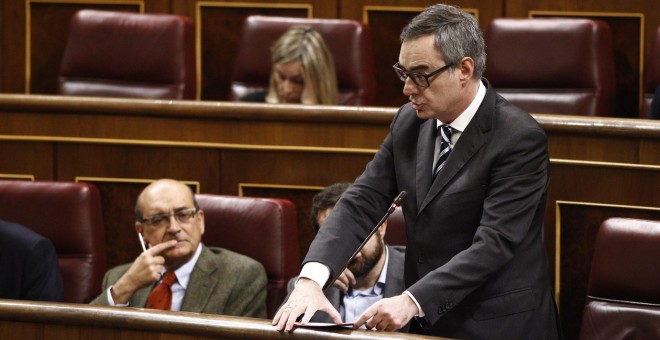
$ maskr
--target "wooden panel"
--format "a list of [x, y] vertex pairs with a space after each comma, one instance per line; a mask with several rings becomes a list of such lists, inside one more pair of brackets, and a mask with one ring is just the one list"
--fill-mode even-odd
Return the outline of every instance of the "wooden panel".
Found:
[[558, 279], [557, 295], [560, 308], [563, 329], [566, 339], [578, 339], [586, 296], [588, 282], [596, 235], [601, 223], [609, 217], [627, 217], [654, 220], [660, 220], [660, 208], [650, 209], [638, 207], [592, 204], [573, 202], [557, 202], [557, 214], [560, 218], [557, 224], [557, 234], [561, 237], [557, 247], [559, 263], [557, 267]]
[[1, 178], [12, 178], [18, 176], [31, 176], [39, 180], [54, 180], [54, 145], [48, 143], [17, 141], [0, 140], [0, 174], [7, 174]]

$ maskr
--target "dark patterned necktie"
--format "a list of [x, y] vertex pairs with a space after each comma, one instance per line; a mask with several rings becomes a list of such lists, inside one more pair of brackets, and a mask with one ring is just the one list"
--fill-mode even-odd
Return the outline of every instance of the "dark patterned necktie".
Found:
[[449, 156], [452, 149], [451, 139], [452, 135], [452, 128], [448, 125], [441, 125], [438, 130], [441, 136], [441, 145], [438, 154], [439, 155], [433, 170], [433, 180], [443, 167], [445, 162]]
[[149, 296], [145, 306], [147, 308], [165, 310], [171, 310], [172, 296], [171, 286], [177, 279], [175, 275], [172, 271], [167, 271], [164, 275], [161, 283], [152, 290]]

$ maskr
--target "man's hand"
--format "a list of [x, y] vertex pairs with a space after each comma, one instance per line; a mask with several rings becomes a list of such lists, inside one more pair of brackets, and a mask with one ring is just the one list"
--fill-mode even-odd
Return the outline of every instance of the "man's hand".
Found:
[[150, 248], [139, 255], [127, 271], [115, 284], [111, 290], [113, 301], [117, 304], [123, 304], [127, 302], [137, 290], [159, 280], [164, 267], [165, 260], [164, 257], [159, 255], [163, 252], [177, 245], [177, 240], [170, 240], [170, 241], [158, 244]]
[[344, 293], [346, 293], [350, 287], [352, 287], [356, 284], [356, 280], [354, 275], [347, 267], [342, 273], [333, 284], [333, 286], [337, 288]]
[[403, 327], [419, 312], [416, 305], [409, 296], [403, 294], [395, 297], [382, 299], [368, 308], [354, 324], [353, 328], [356, 329], [365, 324], [367, 329], [375, 329], [381, 331], [394, 331]]
[[291, 331], [297, 319], [300, 315], [304, 314], [301, 323], [307, 323], [317, 310], [325, 311], [332, 319], [334, 323], [342, 323], [340, 314], [338, 312], [326, 298], [320, 286], [315, 282], [309, 279], [301, 277], [287, 301], [277, 312], [271, 324], [277, 327], [277, 331]]

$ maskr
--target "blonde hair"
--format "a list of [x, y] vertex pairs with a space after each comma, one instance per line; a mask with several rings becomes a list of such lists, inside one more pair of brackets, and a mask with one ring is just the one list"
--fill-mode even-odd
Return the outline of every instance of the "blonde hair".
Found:
[[[336, 72], [332, 55], [321, 35], [313, 28], [306, 26], [293, 26], [286, 31], [274, 44], [271, 49], [271, 60], [273, 66], [280, 63], [287, 63], [300, 60], [304, 71], [305, 88], [311, 86], [316, 102], [315, 104], [323, 104], [338, 105], [338, 92]], [[280, 103], [285, 101], [279, 95], [276, 84], [274, 68], [271, 72], [267, 101]]]

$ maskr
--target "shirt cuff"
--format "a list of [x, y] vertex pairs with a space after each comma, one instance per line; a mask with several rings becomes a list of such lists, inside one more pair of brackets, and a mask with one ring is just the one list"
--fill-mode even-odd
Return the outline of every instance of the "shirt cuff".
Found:
[[420, 305], [413, 295], [408, 291], [407, 290], [402, 293], [404, 294], [411, 298], [412, 301], [414, 302], [418, 309], [418, 314], [417, 316], [421, 318], [425, 317], [425, 314], [421, 308]]
[[322, 289], [329, 278], [330, 274], [329, 268], [325, 265], [319, 262], [307, 262], [303, 267], [299, 276], [300, 277], [304, 277], [312, 280], [318, 284]]
[[107, 290], [107, 302], [109, 306], [116, 306], [125, 307], [129, 306], [129, 303], [127, 302], [124, 304], [115, 304], [115, 303], [112, 296], [112, 292], [111, 290], [113, 286], [110, 286]]

